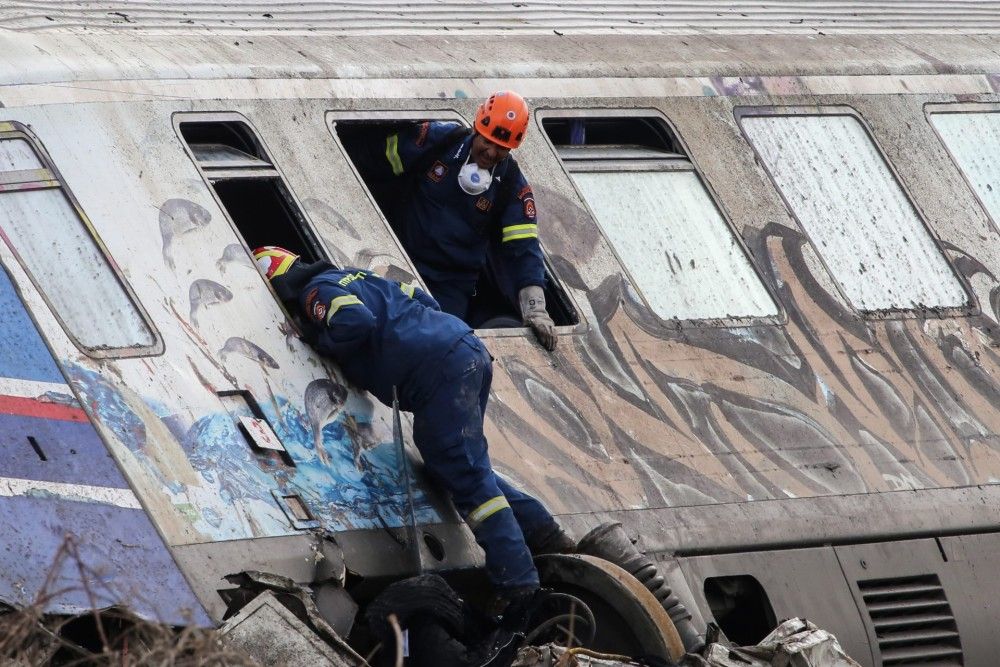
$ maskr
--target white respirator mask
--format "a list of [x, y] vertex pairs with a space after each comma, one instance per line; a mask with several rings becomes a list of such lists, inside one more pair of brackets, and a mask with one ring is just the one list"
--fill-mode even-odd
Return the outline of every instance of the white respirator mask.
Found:
[[490, 187], [492, 180], [492, 172], [481, 168], [475, 162], [470, 162], [471, 156], [471, 150], [470, 155], [466, 162], [460, 170], [458, 176], [458, 182], [462, 190], [469, 195], [480, 195], [486, 191]]

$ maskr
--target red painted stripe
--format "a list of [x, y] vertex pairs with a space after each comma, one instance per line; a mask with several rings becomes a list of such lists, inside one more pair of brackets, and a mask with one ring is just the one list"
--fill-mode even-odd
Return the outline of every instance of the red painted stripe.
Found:
[[0, 395], [0, 413], [76, 422], [89, 422], [88, 418], [85, 412], [79, 407], [50, 402], [41, 401], [37, 399], [5, 395]]

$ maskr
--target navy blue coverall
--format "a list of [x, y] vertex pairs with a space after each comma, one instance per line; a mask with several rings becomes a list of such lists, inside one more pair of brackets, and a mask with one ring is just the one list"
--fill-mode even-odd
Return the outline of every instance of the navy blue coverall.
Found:
[[437, 301], [416, 286], [388, 280], [365, 270], [332, 268], [313, 277], [299, 296], [299, 305], [311, 330], [306, 333], [318, 350], [336, 360], [349, 382], [369, 391], [385, 404], [392, 405], [393, 387], [397, 387], [401, 409], [414, 413], [413, 435], [430, 477], [447, 491], [486, 554], [486, 569], [492, 582], [499, 590], [538, 586], [538, 577], [524, 536], [545, 535], [557, 526], [553, 517], [538, 500], [510, 486], [493, 472], [482, 427], [492, 379], [492, 359], [482, 343], [462, 320], [440, 311]]
[[429, 153], [439, 155], [422, 174], [414, 174], [414, 189], [405, 206], [392, 214], [403, 245], [415, 264], [421, 277], [446, 313], [465, 319], [479, 274], [485, 263], [495, 225], [499, 223], [500, 259], [515, 302], [517, 293], [526, 286], [545, 286], [545, 269], [538, 237], [537, 215], [532, 190], [515, 161], [509, 156], [495, 166], [490, 188], [480, 195], [468, 195], [458, 184], [458, 173], [468, 159], [473, 138], [471, 133], [458, 139], [449, 139], [460, 126], [457, 122], [426, 121], [391, 135], [386, 140], [384, 157], [369, 153], [377, 164], [366, 165], [378, 178], [403, 177]]

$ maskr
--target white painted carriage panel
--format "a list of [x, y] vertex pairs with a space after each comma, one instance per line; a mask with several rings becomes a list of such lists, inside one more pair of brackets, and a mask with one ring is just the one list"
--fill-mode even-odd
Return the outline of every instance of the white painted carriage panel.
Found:
[[902, 188], [861, 123], [850, 115], [781, 116], [747, 116], [741, 123], [779, 189], [848, 299], [861, 311], [964, 306], [968, 300], [965, 291]]
[[997, 160], [1000, 149], [1000, 112], [970, 112], [966, 113], [935, 113], [929, 117], [959, 167], [963, 172], [995, 223], [1000, 224], [1000, 165]]
[[659, 317], [686, 320], [717, 318], [775, 316], [779, 311], [696, 173], [692, 171], [664, 171], [660, 172], [579, 172], [572, 175], [601, 226], [653, 310]]
[[64, 323], [70, 332], [83, 346], [92, 349], [147, 347], [155, 343], [154, 337], [73, 208], [60, 189], [49, 188], [0, 193], [0, 228], [9, 239], [52, 306], [55, 313]]

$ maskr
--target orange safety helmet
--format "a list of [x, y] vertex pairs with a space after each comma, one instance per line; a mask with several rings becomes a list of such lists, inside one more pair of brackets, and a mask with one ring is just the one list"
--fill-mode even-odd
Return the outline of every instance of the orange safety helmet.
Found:
[[260, 270], [264, 272], [268, 280], [285, 274], [299, 257], [299, 256], [286, 249], [276, 246], [264, 246], [254, 250], [253, 255]]
[[491, 141], [509, 149], [515, 149], [521, 144], [527, 129], [529, 117], [528, 107], [523, 97], [512, 91], [495, 92], [483, 103], [478, 108], [474, 126], [476, 131]]

